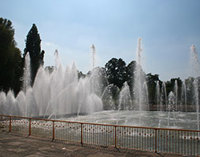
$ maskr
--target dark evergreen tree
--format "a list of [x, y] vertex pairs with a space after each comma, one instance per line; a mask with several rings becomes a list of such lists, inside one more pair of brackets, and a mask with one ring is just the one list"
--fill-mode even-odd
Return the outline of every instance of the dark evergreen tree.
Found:
[[29, 32], [28, 33], [26, 41], [26, 48], [24, 50], [24, 59], [25, 57], [25, 56], [29, 51], [31, 63], [31, 84], [33, 85], [35, 77], [40, 66], [41, 65], [43, 65], [44, 61], [43, 62], [44, 54], [44, 50], [41, 51], [41, 44], [40, 46], [41, 42], [40, 35], [39, 36], [38, 30], [35, 24], [33, 24], [33, 25]]
[[11, 21], [6, 19], [0, 18], [0, 90], [2, 90], [6, 92], [10, 89], [14, 90], [15, 94], [19, 92], [21, 83], [20, 78], [22, 75], [22, 69], [21, 62], [22, 64], [21, 54], [20, 50], [16, 47], [16, 43], [14, 39], [14, 30], [12, 26], [12, 22]]

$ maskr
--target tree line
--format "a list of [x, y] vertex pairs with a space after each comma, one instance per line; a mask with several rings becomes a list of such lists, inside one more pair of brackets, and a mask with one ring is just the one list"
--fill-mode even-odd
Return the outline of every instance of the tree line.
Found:
[[[115, 95], [114, 97], [118, 98], [120, 92], [125, 82], [129, 85], [131, 97], [133, 98], [134, 86], [134, 79], [136, 72], [136, 68], [137, 64], [136, 61], [132, 61], [128, 64], [126, 65], [125, 61], [123, 61], [123, 59], [112, 58], [105, 64], [105, 68], [101, 68], [106, 72], [103, 73], [107, 79], [108, 83], [106, 85], [113, 84], [115, 88], [112, 89], [113, 95]], [[152, 105], [157, 104], [156, 91], [156, 85], [158, 81], [160, 90], [161, 92], [163, 85], [163, 81], [161, 81], [158, 74], [152, 74], [150, 73], [146, 74], [142, 69], [142, 72], [146, 80], [147, 85], [148, 89], [148, 94], [149, 104]], [[165, 82], [166, 88], [166, 95], [168, 96], [171, 91], [173, 91], [174, 93], [175, 82], [177, 82], [178, 94], [178, 100], [181, 104], [182, 91], [183, 87], [183, 82], [179, 77], [177, 78], [173, 78], [168, 81]], [[188, 88], [187, 93], [188, 91], [188, 101], [192, 102], [192, 96], [189, 96], [189, 93], [192, 93], [192, 85], [191, 85], [194, 79], [195, 78], [190, 77], [189, 78], [185, 80], [186, 84]]]
[[[179, 106], [179, 110], [186, 110], [183, 108], [185, 103], [187, 106], [187, 110], [190, 111], [194, 110], [194, 80], [198, 81], [197, 82], [199, 95], [200, 95], [200, 77], [195, 78], [191, 77], [186, 78], [188, 79], [182, 80], [178, 77], [179, 78], [172, 78], [168, 81], [162, 82], [164, 81], [161, 81], [158, 74], [154, 74], [148, 73], [147, 74], [141, 69], [142, 74], [145, 78], [147, 84], [148, 96], [148, 101], [150, 109], [151, 110], [157, 110], [157, 105], [159, 105], [157, 101], [158, 97], [156, 90], [158, 87], [161, 94], [162, 92], [162, 96], [160, 93], [159, 97], [160, 101], [159, 103], [164, 105], [164, 109], [162, 110], [167, 110], [168, 96], [170, 92], [173, 92], [176, 97], [178, 106]], [[134, 89], [133, 89], [135, 81], [134, 78], [135, 77], [137, 64], [136, 61], [132, 61], [128, 64], [120, 58], [119, 59], [115, 58], [111, 58], [105, 65], [105, 67], [96, 67], [100, 70], [101, 81], [104, 87], [104, 88], [109, 87], [114, 103], [114, 104], [118, 109], [119, 101], [119, 95], [126, 81], [129, 86], [131, 99], [133, 100], [134, 96]], [[107, 104], [107, 100], [102, 97], [103, 101], [105, 101], [104, 104]], [[79, 76], [85, 77], [85, 75], [83, 75], [80, 71]], [[165, 83], [165, 94], [162, 90]], [[176, 86], [177, 90], [176, 92], [175, 86]]]

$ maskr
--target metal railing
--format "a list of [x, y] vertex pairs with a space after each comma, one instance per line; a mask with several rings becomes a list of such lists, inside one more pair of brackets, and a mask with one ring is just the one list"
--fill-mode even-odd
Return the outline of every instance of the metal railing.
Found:
[[89, 123], [69, 121], [55, 120], [35, 118], [15, 116], [4, 115], [0, 115], [0, 127], [4, 127], [7, 131], [28, 136], [32, 136], [42, 138], [54, 140], [60, 140], [79, 143], [84, 144], [89, 144], [98, 146], [113, 147], [123, 149], [133, 149], [140, 150], [149, 151], [157, 153], [169, 153], [187, 155], [192, 155], [196, 156], [200, 155], [200, 131], [196, 130], [173, 129], [161, 128], [143, 127], [127, 126], [115, 125], [103, 124]]

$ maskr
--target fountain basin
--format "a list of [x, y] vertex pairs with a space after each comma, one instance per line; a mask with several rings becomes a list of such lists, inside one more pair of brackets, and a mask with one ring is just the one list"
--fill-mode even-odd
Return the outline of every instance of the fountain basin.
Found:
[[87, 115], [81, 115], [74, 117], [63, 117], [58, 119], [73, 121], [86, 122], [108, 124], [126, 125], [129, 126], [141, 126], [150, 127], [167, 128], [186, 129], [197, 130], [197, 125], [196, 112], [171, 112], [171, 113], [160, 111], [124, 111], [108, 110], [110, 111], [105, 111], [95, 112], [91, 114]]

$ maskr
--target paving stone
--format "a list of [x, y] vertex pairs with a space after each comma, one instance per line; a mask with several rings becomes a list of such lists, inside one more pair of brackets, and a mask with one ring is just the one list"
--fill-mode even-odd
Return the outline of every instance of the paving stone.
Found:
[[19, 148], [14, 148], [16, 149], [6, 149], [9, 151], [18, 153], [25, 152], [27, 150]]
[[[168, 157], [171, 155], [167, 154], [156, 154], [151, 152], [139, 151], [123, 151], [112, 148], [108, 148], [94, 147], [87, 145], [85, 145], [81, 146], [80, 144], [64, 143], [58, 141], [54, 142], [52, 142], [49, 140], [45, 140], [37, 138], [30, 137], [16, 136], [16, 135], [5, 132], [1, 132], [1, 129], [0, 132], [0, 157], [42, 157], [95, 157], [113, 157], [117, 156], [124, 157], [133, 157], [131, 156], [138, 157]], [[173, 157], [178, 157], [177, 155], [173, 155]]]
[[19, 146], [19, 145], [23, 145], [25, 143], [21, 142], [9, 142], [8, 145]]
[[97, 152], [97, 153], [86, 156], [89, 157], [115, 157], [115, 155], [111, 154], [107, 154], [99, 152]]

